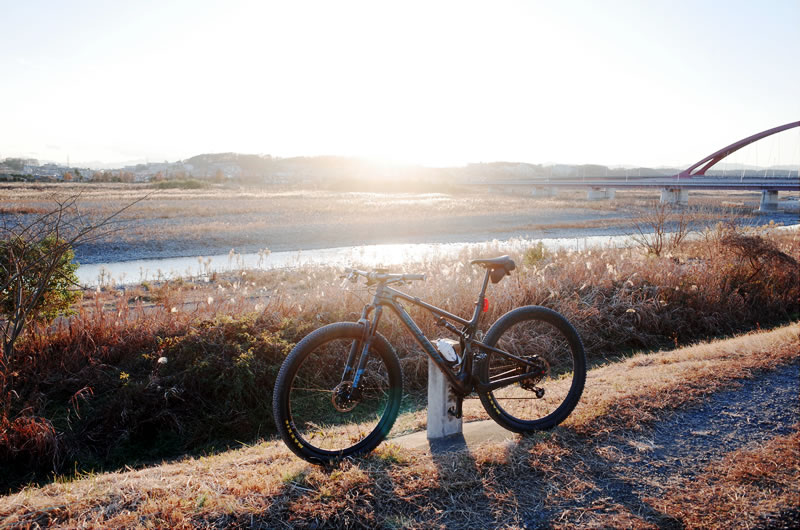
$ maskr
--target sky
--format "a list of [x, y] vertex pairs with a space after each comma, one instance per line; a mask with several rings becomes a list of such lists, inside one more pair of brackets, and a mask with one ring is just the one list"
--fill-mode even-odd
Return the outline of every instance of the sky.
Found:
[[[21, 156], [74, 164], [177, 160], [208, 152], [236, 152], [288, 156], [343, 155], [436, 166], [496, 161], [658, 166], [685, 166], [730, 143], [760, 131], [800, 119], [800, 0], [662, 0], [464, 1], [204, 1], [88, 1], [0, 0], [0, 157]], [[760, 162], [797, 164], [800, 151], [800, 129], [794, 129], [773, 142]]]

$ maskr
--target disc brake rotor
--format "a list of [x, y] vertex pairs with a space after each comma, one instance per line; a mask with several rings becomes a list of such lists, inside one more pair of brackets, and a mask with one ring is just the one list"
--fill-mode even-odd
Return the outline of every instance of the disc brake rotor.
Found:
[[340, 412], [350, 412], [357, 406], [360, 401], [359, 399], [353, 399], [351, 389], [351, 382], [342, 382], [333, 389], [331, 399], [333, 405], [336, 410]]

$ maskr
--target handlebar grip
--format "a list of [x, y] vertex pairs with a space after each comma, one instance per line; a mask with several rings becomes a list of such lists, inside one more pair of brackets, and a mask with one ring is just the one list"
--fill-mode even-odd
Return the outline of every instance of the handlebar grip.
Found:
[[426, 275], [424, 274], [404, 274], [403, 277], [404, 280], [414, 281], [415, 280], [422, 280], [422, 281], [426, 280]]

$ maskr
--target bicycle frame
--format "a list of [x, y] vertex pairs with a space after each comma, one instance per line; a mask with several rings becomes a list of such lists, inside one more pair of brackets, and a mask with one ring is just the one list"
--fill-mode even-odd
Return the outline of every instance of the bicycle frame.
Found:
[[[342, 377], [343, 382], [353, 370], [353, 364], [360, 349], [359, 357], [351, 388], [356, 391], [366, 365], [369, 349], [385, 306], [390, 308], [410, 332], [425, 352], [447, 378], [455, 392], [461, 397], [466, 396], [475, 389], [486, 392], [523, 380], [537, 374], [530, 372], [506, 377], [493, 381], [481, 381], [473, 375], [473, 345], [481, 350], [498, 354], [515, 360], [526, 365], [536, 367], [536, 365], [527, 360], [481, 342], [476, 336], [491, 270], [487, 269], [471, 320], [466, 320], [447, 311], [383, 284], [378, 285], [372, 303], [364, 307], [359, 323], [364, 325], [365, 334], [360, 341], [354, 341], [349, 354]], [[439, 318], [438, 324], [445, 327], [462, 338], [464, 345], [461, 367], [457, 374], [452, 371], [440, 353], [398, 301], [398, 299], [422, 307]], [[461, 331], [447, 320], [463, 326]], [[368, 315], [374, 310], [375, 314], [371, 322]]]

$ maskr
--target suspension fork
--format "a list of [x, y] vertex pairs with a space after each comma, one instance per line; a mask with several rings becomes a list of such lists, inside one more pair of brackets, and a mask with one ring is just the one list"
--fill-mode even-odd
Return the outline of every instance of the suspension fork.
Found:
[[382, 306], [378, 305], [375, 309], [375, 312], [371, 327], [368, 334], [363, 342], [362, 350], [357, 369], [353, 380], [352, 389], [355, 392], [358, 388], [358, 384], [366, 366], [367, 360], [369, 356], [369, 349], [374, 338], [382, 312]]
[[[369, 350], [377, 329], [382, 313], [382, 305], [377, 305], [370, 308], [374, 308], [375, 314], [370, 326], [368, 319], [365, 324], [365, 329], [368, 329], [366, 336], [362, 339], [361, 352], [358, 364], [356, 369], [351, 388], [354, 391], [356, 391], [362, 375], [365, 369], [369, 354]], [[351, 354], [354, 354], [353, 350], [358, 348], [351, 346]]]
[[374, 305], [370, 304], [365, 306], [362, 310], [360, 318], [357, 322], [362, 325], [363, 329], [361, 338], [352, 342], [351, 346], [342, 376], [342, 382], [348, 381], [348, 379], [354, 371], [353, 365], [357, 355], [361, 349], [361, 345], [364, 344], [368, 336], [371, 335], [371, 323], [368, 317], [370, 312], [374, 309]]

